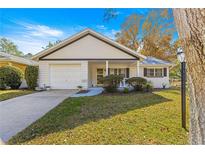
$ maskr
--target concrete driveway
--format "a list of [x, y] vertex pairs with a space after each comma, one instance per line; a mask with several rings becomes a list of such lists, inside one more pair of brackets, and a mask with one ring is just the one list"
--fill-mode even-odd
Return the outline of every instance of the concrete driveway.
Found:
[[0, 102], [0, 141], [6, 142], [13, 136], [24, 129], [28, 126], [47, 113], [47, 112], [55, 107], [68, 97], [76, 93], [76, 90], [52, 90], [50, 91], [40, 92], [23, 96], [18, 97], [4, 101]]

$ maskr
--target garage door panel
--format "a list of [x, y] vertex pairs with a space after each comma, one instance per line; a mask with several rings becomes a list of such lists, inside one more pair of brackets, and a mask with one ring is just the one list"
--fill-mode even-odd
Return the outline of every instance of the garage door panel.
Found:
[[51, 88], [56, 89], [76, 89], [78, 85], [80, 85], [82, 79], [81, 78], [81, 66], [79, 65], [51, 65], [50, 68], [50, 78]]

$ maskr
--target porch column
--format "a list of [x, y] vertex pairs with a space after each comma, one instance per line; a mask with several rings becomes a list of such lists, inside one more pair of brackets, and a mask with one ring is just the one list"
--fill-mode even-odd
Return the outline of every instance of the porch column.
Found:
[[140, 61], [138, 59], [137, 61], [137, 70], [136, 74], [137, 72], [136, 76], [139, 77], [140, 75], [139, 65]]
[[108, 65], [108, 61], [106, 61], [106, 76], [108, 76], [108, 70], [109, 66]]

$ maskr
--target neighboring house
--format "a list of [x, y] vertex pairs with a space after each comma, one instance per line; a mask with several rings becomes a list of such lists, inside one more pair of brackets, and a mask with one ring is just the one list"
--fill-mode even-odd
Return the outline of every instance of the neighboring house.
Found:
[[[151, 81], [155, 88], [162, 88], [163, 83], [169, 87], [169, 68], [172, 64], [155, 58], [145, 56], [136, 52], [94, 31], [90, 29], [85, 29], [85, 30], [75, 35], [52, 47], [36, 54], [32, 59], [39, 62], [39, 87], [49, 86], [53, 89], [75, 89], [79, 86], [83, 86], [84, 88], [88, 88], [94, 86], [100, 86], [103, 84], [100, 80], [101, 77], [111, 74], [119, 74], [123, 75], [125, 79], [132, 77], [144, 77]], [[123, 82], [119, 85], [122, 87], [126, 86], [125, 82]]]
[[12, 55], [4, 52], [0, 52], [0, 67], [3, 66], [14, 66], [20, 69], [24, 72], [27, 65], [36, 65], [37, 67], [38, 63], [35, 61], [24, 58]]
[[[38, 63], [35, 61], [28, 59], [12, 55], [4, 52], [0, 52], [0, 67], [3, 66], [13, 66], [19, 68], [21, 71], [22, 69], [23, 74], [25, 72], [26, 66], [30, 65], [34, 66], [38, 66]], [[25, 79], [23, 79], [20, 88], [26, 88], [27, 86]]]

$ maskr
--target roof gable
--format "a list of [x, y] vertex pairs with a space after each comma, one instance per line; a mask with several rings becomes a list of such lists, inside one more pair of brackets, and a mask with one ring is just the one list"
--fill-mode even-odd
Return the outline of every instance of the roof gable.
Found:
[[[53, 58], [51, 59], [60, 59], [64, 57], [59, 57], [60, 55], [56, 53], [61, 53], [61, 56], [63, 56], [63, 52], [65, 52], [66, 59], [81, 59], [85, 58], [90, 59], [100, 58], [100, 54], [102, 58], [108, 58], [111, 56], [110, 58], [119, 58], [124, 59], [128, 58], [137, 59], [143, 59], [146, 57], [130, 49], [106, 37], [89, 29], [87, 29], [67, 39], [53, 47], [52, 47], [37, 54], [32, 58], [37, 60], [41, 59], [42, 60]], [[91, 53], [87, 53], [87, 58], [86, 55], [79, 55], [79, 57], [75, 51], [76, 50], [80, 50], [79, 47], [84, 47], [85, 50], [81, 50], [82, 53], [85, 54], [85, 52], [94, 52], [93, 56], [90, 57]], [[104, 45], [105, 50], [109, 48], [110, 52], [105, 51], [104, 55], [108, 54], [107, 56], [103, 57], [102, 54], [103, 54], [102, 49]], [[86, 37], [92, 39], [93, 43], [88, 42], [90, 41], [85, 42]], [[99, 46], [99, 50], [96, 45], [97, 43]], [[88, 43], [87, 46], [83, 43]], [[87, 50], [91, 48], [91, 51]], [[68, 49], [65, 51], [66, 47]], [[78, 51], [78, 55], [79, 53], [80, 51]], [[116, 55], [116, 57], [112, 56]], [[72, 53], [73, 51], [74, 55]], [[115, 53], [118, 52], [118, 54]]]
[[72, 43], [61, 48], [41, 58], [42, 60], [49, 59], [66, 59], [70, 60], [75, 59], [100, 59], [138, 59], [138, 57], [136, 57], [119, 49], [108, 44], [89, 34], [85, 36]]

